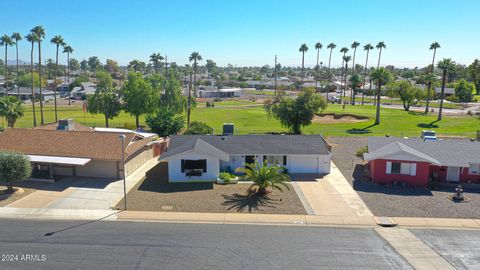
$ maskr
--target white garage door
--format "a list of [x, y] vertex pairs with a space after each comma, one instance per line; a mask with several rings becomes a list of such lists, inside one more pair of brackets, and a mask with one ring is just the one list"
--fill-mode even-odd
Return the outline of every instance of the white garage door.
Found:
[[289, 172], [294, 173], [318, 173], [318, 157], [314, 156], [313, 157], [307, 156], [292, 156], [290, 159]]

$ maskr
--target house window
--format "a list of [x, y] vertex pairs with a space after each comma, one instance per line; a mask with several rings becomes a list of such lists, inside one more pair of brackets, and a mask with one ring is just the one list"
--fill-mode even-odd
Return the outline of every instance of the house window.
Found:
[[186, 176], [201, 176], [202, 174], [207, 172], [207, 161], [206, 159], [194, 160], [186, 160], [182, 159], [181, 162], [181, 172], [186, 174]]
[[283, 163], [283, 156], [280, 156], [268, 155], [267, 154], [266, 159], [267, 164], [274, 165], [282, 165]]
[[387, 162], [386, 167], [386, 173], [389, 174], [395, 174], [408, 175], [415, 176], [416, 174], [416, 168], [417, 164], [415, 163], [410, 163], [392, 162]]
[[470, 164], [469, 169], [469, 174], [472, 175], [479, 175], [480, 173], [480, 164]]
[[391, 165], [391, 172], [389, 173], [394, 174], [400, 174], [401, 170], [401, 163], [395, 162], [394, 161]]

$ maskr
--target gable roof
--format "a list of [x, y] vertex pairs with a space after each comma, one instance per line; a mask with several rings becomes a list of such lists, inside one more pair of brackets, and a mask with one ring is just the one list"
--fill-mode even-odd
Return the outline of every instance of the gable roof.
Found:
[[387, 159], [400, 160], [421, 161], [425, 161], [436, 165], [440, 165], [440, 162], [434, 158], [428, 155], [414, 149], [406, 145], [401, 142], [396, 141], [385, 145], [385, 146], [379, 148], [374, 151], [364, 154], [364, 160]]
[[469, 140], [460, 140], [456, 139], [448, 140], [435, 140], [437, 141], [428, 140], [424, 141], [418, 138], [409, 138], [411, 139], [392, 137], [368, 137], [368, 146], [369, 154], [371, 154], [383, 147], [393, 142], [398, 142], [415, 150], [435, 159], [443, 166], [468, 167], [470, 163], [480, 163], [480, 142], [473, 142]]
[[330, 154], [328, 145], [321, 135], [234, 135], [226, 136], [204, 135], [179, 135], [177, 136], [171, 136], [169, 146], [166, 153], [161, 157], [164, 158], [192, 150], [194, 150], [200, 140], [216, 148], [229, 155], [256, 155], [260, 154], [265, 155], [326, 155]]
[[162, 154], [161, 159], [166, 159], [171, 158], [178, 155], [193, 151], [199, 153], [206, 155], [213, 156], [217, 157], [222, 160], [226, 161], [230, 160], [228, 154], [214, 146], [206, 142], [200, 138], [194, 138], [194, 140], [189, 141], [184, 144], [174, 148], [170, 151], [167, 151], [163, 156]]

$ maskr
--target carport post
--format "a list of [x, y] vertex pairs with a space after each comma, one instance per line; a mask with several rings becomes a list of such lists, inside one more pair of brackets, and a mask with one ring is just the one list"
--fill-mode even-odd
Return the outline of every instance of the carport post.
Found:
[[127, 210], [127, 201], [126, 186], [125, 167], [125, 154], [124, 143], [126, 136], [125, 134], [120, 134], [118, 137], [118, 138], [121, 142], [122, 161], [122, 174], [124, 186], [124, 210]]

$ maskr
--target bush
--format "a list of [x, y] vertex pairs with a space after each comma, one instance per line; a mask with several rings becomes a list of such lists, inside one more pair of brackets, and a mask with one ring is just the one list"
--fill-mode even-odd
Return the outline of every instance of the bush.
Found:
[[213, 132], [213, 131], [212, 127], [211, 127], [206, 124], [202, 122], [196, 121], [194, 121], [190, 123], [190, 127], [189, 128], [184, 134], [189, 135], [201, 135], [212, 134]]
[[27, 156], [21, 154], [2, 152], [0, 152], [0, 181], [5, 182], [7, 185], [9, 191], [13, 191], [13, 183], [25, 181], [26, 179], [30, 177], [32, 170], [30, 161]]
[[361, 148], [356, 151], [356, 156], [360, 158], [363, 158], [363, 154], [368, 152], [368, 148], [369, 147], [365, 146]]
[[231, 174], [227, 172], [222, 172], [220, 173], [218, 178], [222, 180], [226, 183], [228, 183], [236, 177]]

